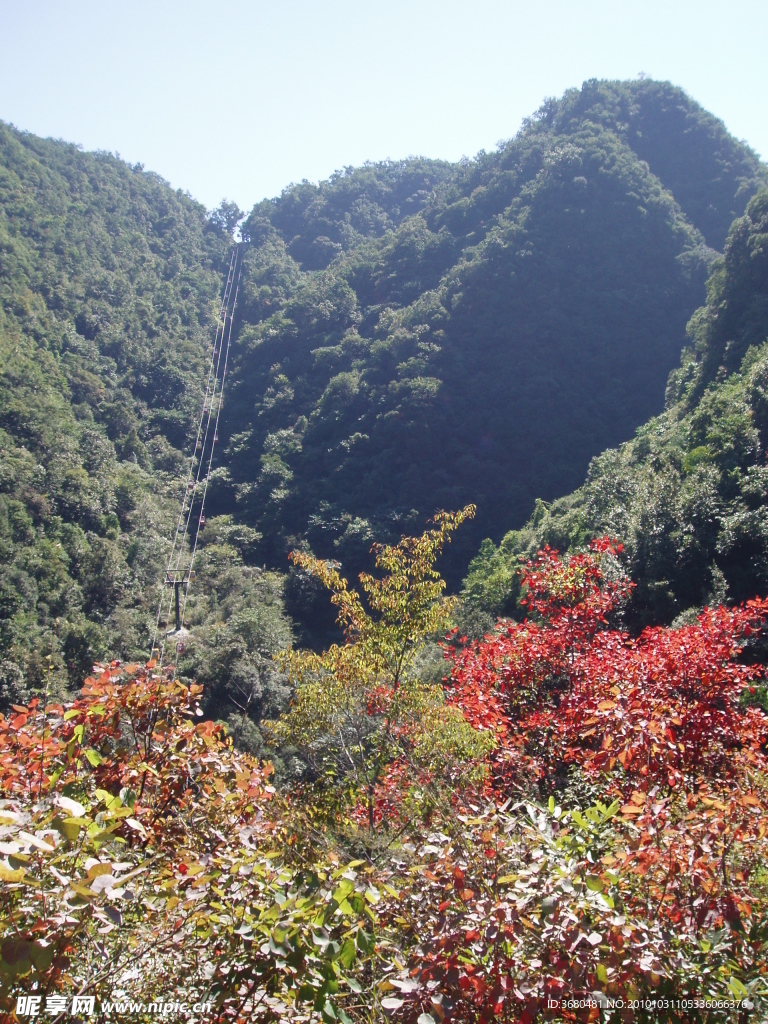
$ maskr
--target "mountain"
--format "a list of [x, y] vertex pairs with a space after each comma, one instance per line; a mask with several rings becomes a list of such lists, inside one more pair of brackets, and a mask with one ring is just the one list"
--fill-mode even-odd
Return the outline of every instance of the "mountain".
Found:
[[205, 209], [155, 176], [105, 153], [87, 154], [70, 144], [45, 140], [0, 124], [0, 583], [0, 697], [4, 703], [44, 684], [50, 672], [52, 686], [79, 682], [98, 656], [146, 652], [159, 577], [177, 511], [180, 474], [193, 420], [197, 418], [219, 290], [231, 240], [208, 219]]
[[[668, 83], [590, 83], [546, 105], [499, 151], [455, 164], [418, 158], [345, 170], [317, 186], [304, 182], [255, 207], [243, 224], [244, 268], [214, 485], [187, 615], [196, 636], [186, 668], [205, 681], [216, 706], [247, 697], [255, 716], [285, 699], [269, 655], [292, 640], [288, 612], [317, 631], [324, 623], [307, 580], [287, 572], [287, 550], [299, 544], [342, 561], [348, 575], [366, 565], [371, 541], [418, 531], [434, 509], [478, 502], [478, 524], [455, 544], [447, 572], [457, 585], [484, 535], [499, 541], [509, 527], [523, 524], [538, 497], [553, 499], [578, 485], [592, 456], [627, 437], [662, 406], [665, 381], [685, 342], [685, 324], [704, 297], [704, 278], [730, 222], [765, 179], [765, 168], [710, 115]], [[48, 683], [53, 693], [79, 684], [97, 657], [139, 658], [146, 654], [200, 406], [221, 289], [239, 211], [228, 203], [212, 213], [141, 166], [0, 125], [0, 706], [22, 701]]]
[[537, 497], [551, 500], [579, 485], [593, 456], [631, 436], [636, 428], [663, 407], [665, 383], [686, 341], [685, 324], [702, 301], [709, 265], [724, 241], [727, 227], [766, 178], [766, 168], [713, 117], [667, 82], [591, 82], [543, 105], [509, 143], [456, 165], [418, 159], [345, 170], [317, 186], [305, 182], [254, 208], [241, 229], [251, 245], [246, 254], [241, 323], [225, 424], [228, 460], [217, 481], [216, 507], [232, 509], [263, 536], [258, 557], [281, 568], [289, 549], [302, 541], [354, 573], [363, 565], [372, 537], [393, 537], [437, 510], [477, 502], [477, 522], [454, 544], [446, 575], [456, 583], [483, 535], [499, 541], [508, 527], [524, 523]]
[[692, 344], [669, 379], [666, 411], [642, 426], [632, 440], [593, 459], [583, 486], [549, 506], [540, 501], [524, 528], [507, 533], [498, 547], [487, 539], [470, 566], [464, 594], [491, 612], [515, 613], [520, 589], [515, 571], [521, 556], [528, 556], [546, 543], [561, 550], [580, 546], [593, 536], [611, 534], [624, 542], [626, 570], [638, 585], [628, 608], [629, 622], [638, 628], [652, 622], [687, 621], [700, 606], [725, 601], [739, 602], [768, 592], [768, 210], [768, 191], [760, 191], [730, 229], [723, 256], [715, 261], [708, 284], [707, 301], [689, 321]]

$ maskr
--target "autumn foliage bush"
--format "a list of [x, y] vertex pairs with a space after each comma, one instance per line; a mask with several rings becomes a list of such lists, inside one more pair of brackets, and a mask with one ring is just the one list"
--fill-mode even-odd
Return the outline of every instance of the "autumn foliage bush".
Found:
[[85, 682], [81, 698], [69, 705], [15, 707], [10, 719], [0, 718], [0, 880], [3, 892], [0, 913], [0, 1012], [12, 1013], [17, 994], [94, 993], [100, 1004], [123, 997], [150, 1003], [159, 997], [190, 1003], [212, 1001], [218, 1019], [281, 1019], [297, 1001], [329, 1011], [350, 964], [370, 944], [370, 915], [364, 895], [367, 886], [351, 866], [320, 858], [308, 865], [292, 853], [296, 840], [280, 828], [285, 808], [269, 813], [276, 792], [269, 782], [271, 769], [234, 750], [222, 727], [199, 718], [200, 687], [186, 687], [173, 679], [173, 670], [112, 664]]
[[104, 665], [73, 704], [17, 706], [0, 724], [0, 974], [3, 1010], [11, 1017], [18, 993], [93, 993], [101, 1004], [122, 990], [135, 999], [212, 1000], [215, 1019], [435, 1022], [579, 1020], [715, 1021], [724, 1017], [693, 1000], [740, 1001], [740, 1019], [760, 1020], [768, 1004], [768, 716], [748, 696], [766, 676], [756, 654], [768, 615], [768, 600], [703, 611], [694, 625], [630, 635], [621, 628], [621, 608], [632, 587], [621, 572], [621, 546], [607, 538], [568, 558], [546, 548], [521, 569], [528, 616], [523, 622], [501, 622], [484, 640], [471, 644], [453, 632], [445, 648], [449, 669], [442, 696], [410, 675], [416, 634], [447, 611], [429, 611], [443, 590], [432, 566], [451, 519], [417, 541], [382, 550], [383, 579], [362, 581], [374, 599], [369, 612], [333, 569], [305, 558], [305, 566], [324, 576], [348, 625], [345, 643], [325, 655], [286, 659], [300, 670], [292, 715], [272, 731], [306, 743], [322, 771], [289, 794], [276, 792], [268, 766], [235, 750], [223, 727], [201, 719], [199, 687], [185, 687], [155, 666]]
[[[753, 600], [738, 608], [705, 609], [695, 624], [678, 629], [647, 629], [636, 639], [611, 624], [631, 586], [618, 573], [619, 544], [602, 538], [587, 552], [564, 560], [547, 547], [523, 568], [522, 581], [530, 617], [521, 623], [503, 623], [481, 643], [450, 649], [452, 698], [469, 722], [501, 739], [494, 753], [490, 808], [467, 818], [461, 857], [457, 846], [447, 862], [463, 890], [447, 902], [428, 939], [419, 941], [421, 987], [452, 976], [451, 1014], [458, 1019], [490, 1020], [500, 1015], [533, 1022], [551, 1000], [601, 993], [612, 998], [677, 1000], [704, 995], [757, 999], [768, 992], [765, 945], [768, 938], [768, 840], [768, 719], [760, 710], [740, 706], [740, 695], [766, 671], [742, 657], [768, 616], [768, 600]], [[693, 1009], [669, 1005], [647, 1019], [697, 1019]], [[587, 810], [574, 804], [581, 791], [601, 795]], [[444, 866], [430, 873], [445, 880]]]

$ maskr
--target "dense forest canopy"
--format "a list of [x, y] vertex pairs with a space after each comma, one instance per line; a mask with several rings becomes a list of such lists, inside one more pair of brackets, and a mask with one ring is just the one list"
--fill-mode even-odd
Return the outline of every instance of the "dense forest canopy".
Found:
[[173, 523], [189, 428], [202, 400], [201, 380], [230, 239], [210, 226], [204, 208], [157, 177], [107, 154], [87, 154], [68, 144], [39, 139], [0, 124], [0, 362], [0, 688], [5, 702], [41, 685], [48, 655], [52, 656], [57, 680], [78, 684], [98, 656], [110, 651], [139, 653], [146, 646], [155, 591]]
[[708, 284], [708, 302], [693, 315], [689, 327], [693, 344], [669, 379], [666, 412], [643, 425], [632, 440], [593, 459], [584, 486], [548, 506], [540, 501], [532, 518], [522, 529], [508, 533], [497, 547], [488, 539], [471, 565], [464, 593], [494, 612], [514, 612], [519, 594], [516, 572], [519, 557], [547, 543], [562, 550], [578, 546], [595, 533], [607, 532], [624, 540], [627, 571], [639, 583], [629, 608], [635, 625], [690, 617], [702, 604], [741, 600], [768, 591], [768, 465], [768, 190], [752, 198], [744, 216], [733, 222], [723, 255], [715, 261]]
[[[484, 535], [499, 539], [529, 515], [537, 498], [554, 499], [579, 483], [590, 459], [661, 409], [667, 373], [678, 361], [688, 319], [704, 298], [704, 280], [729, 223], [765, 179], [765, 168], [722, 124], [669, 84], [641, 81], [629, 83], [590, 82], [545, 105], [500, 149], [457, 164], [418, 158], [345, 169], [319, 185], [303, 182], [256, 206], [242, 223], [244, 272], [209, 515], [188, 612], [197, 637], [187, 670], [205, 682], [211, 710], [248, 698], [255, 717], [286, 699], [271, 657], [295, 633], [316, 643], [333, 623], [309, 582], [288, 568], [287, 553], [297, 544], [341, 561], [350, 576], [369, 564], [372, 539], [396, 539], [437, 510], [477, 502], [478, 515], [453, 544], [443, 568], [455, 588]], [[0, 227], [1, 265], [0, 698], [6, 705], [41, 687], [50, 655], [55, 686], [77, 686], [97, 656], [145, 656], [203, 380], [226, 258], [240, 210], [230, 201], [212, 214], [138, 165], [4, 127], [0, 131]]]
[[252, 244], [247, 254], [243, 320], [226, 424], [230, 453], [218, 500], [223, 510], [235, 500], [242, 516], [263, 534], [262, 557], [278, 566], [299, 538], [354, 570], [375, 536], [392, 535], [436, 509], [477, 502], [478, 518], [452, 551], [448, 572], [453, 579], [484, 534], [499, 540], [506, 528], [523, 523], [537, 497], [552, 500], [579, 483], [592, 456], [624, 439], [662, 406], [664, 386], [685, 341], [685, 323], [702, 300], [709, 263], [767, 173], [755, 156], [680, 90], [661, 82], [590, 83], [544, 105], [512, 141], [457, 166], [419, 159], [347, 170], [316, 186], [306, 182], [255, 208], [242, 227]]

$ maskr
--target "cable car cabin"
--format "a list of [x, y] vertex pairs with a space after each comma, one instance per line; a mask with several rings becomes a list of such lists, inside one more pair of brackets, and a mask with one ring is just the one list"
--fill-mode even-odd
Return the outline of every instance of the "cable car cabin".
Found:
[[198, 452], [202, 451], [203, 447], [203, 443], [201, 439], [198, 439], [196, 445], [196, 451]]
[[206, 522], [206, 518], [204, 514], [199, 517], [199, 526], [204, 527]]
[[217, 431], [215, 431], [213, 439], [214, 443], [218, 443], [219, 439], [219, 436]]
[[187, 485], [188, 492], [189, 491], [193, 491], [195, 488], [195, 481], [189, 481]]

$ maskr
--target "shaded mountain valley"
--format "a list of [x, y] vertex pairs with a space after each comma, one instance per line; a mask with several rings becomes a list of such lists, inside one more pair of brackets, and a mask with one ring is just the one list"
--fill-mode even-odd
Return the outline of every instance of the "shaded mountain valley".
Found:
[[[254, 716], [285, 699], [269, 656], [298, 630], [302, 639], [320, 643], [333, 623], [325, 602], [300, 574], [288, 572], [287, 554], [298, 545], [339, 562], [350, 577], [370, 565], [370, 544], [419, 529], [436, 510], [477, 503], [478, 514], [450, 547], [442, 568], [456, 590], [484, 536], [496, 543], [526, 521], [537, 499], [550, 502], [580, 485], [592, 458], [626, 440], [663, 406], [666, 383], [686, 343], [686, 324], [705, 299], [705, 282], [732, 223], [767, 179], [765, 165], [683, 92], [663, 82], [591, 82], [543, 105], [510, 142], [458, 164], [416, 158], [343, 170], [319, 186], [303, 182], [256, 206], [242, 222], [243, 276], [216, 466], [189, 615], [199, 637], [187, 669], [207, 682], [212, 707], [224, 708], [229, 687], [259, 689]], [[219, 291], [239, 210], [227, 203], [212, 214], [141, 167], [1, 127], [0, 200], [2, 395], [0, 406], [0, 684], [5, 704], [41, 687], [47, 672], [59, 688], [77, 686], [98, 656], [140, 657], [147, 648], [213, 334]], [[488, 609], [510, 609], [510, 596], [488, 598], [488, 586], [471, 584]]]

